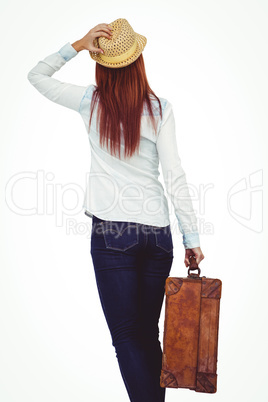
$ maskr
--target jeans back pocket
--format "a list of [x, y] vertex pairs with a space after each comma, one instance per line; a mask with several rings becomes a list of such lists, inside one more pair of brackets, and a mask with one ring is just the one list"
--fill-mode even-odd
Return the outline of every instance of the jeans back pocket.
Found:
[[138, 224], [129, 222], [115, 221], [106, 221], [102, 223], [103, 230], [102, 232], [104, 237], [106, 248], [121, 251], [125, 251], [133, 247], [138, 244], [139, 240]]
[[167, 252], [171, 252], [173, 249], [173, 242], [171, 230], [170, 225], [169, 225], [165, 227], [155, 227], [154, 234], [155, 232], [155, 236], [156, 246], [162, 249]]

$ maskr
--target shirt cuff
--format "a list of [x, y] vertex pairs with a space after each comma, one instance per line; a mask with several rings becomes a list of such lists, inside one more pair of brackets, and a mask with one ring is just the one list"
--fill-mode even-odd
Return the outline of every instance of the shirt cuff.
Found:
[[197, 232], [193, 232], [195, 233], [191, 233], [185, 234], [183, 236], [183, 244], [186, 250], [187, 249], [191, 249], [196, 247], [200, 247], [200, 242], [199, 233]]
[[58, 52], [64, 59], [66, 61], [68, 61], [77, 55], [78, 53], [71, 44], [72, 43], [68, 42], [63, 47], [62, 46]]

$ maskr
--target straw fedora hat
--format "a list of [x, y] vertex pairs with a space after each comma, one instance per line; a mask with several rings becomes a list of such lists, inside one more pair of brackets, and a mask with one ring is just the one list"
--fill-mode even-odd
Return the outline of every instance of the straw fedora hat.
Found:
[[117, 68], [124, 67], [134, 62], [141, 54], [147, 42], [147, 38], [137, 33], [136, 33], [126, 19], [120, 18], [111, 23], [112, 29], [113, 27], [111, 40], [103, 36], [94, 39], [93, 43], [95, 47], [100, 48], [104, 51], [104, 54], [94, 52], [90, 52], [91, 58], [101, 65], [111, 68]]

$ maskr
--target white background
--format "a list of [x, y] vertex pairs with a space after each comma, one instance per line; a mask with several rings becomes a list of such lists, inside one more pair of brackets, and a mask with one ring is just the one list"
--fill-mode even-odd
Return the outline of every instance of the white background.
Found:
[[[45, 402], [128, 401], [127, 395], [98, 297], [90, 251], [90, 220], [83, 213], [82, 204], [90, 162], [90, 149], [84, 125], [78, 114], [43, 97], [28, 82], [27, 75], [31, 68], [48, 55], [57, 51], [66, 43], [78, 40], [98, 23], [109, 23], [118, 18], [126, 18], [135, 31], [146, 36], [148, 41], [143, 53], [149, 84], [158, 96], [166, 98], [174, 105], [179, 151], [189, 184], [200, 196], [193, 202], [200, 224], [201, 248], [206, 258], [200, 263], [201, 275], [222, 279], [218, 356], [218, 391], [213, 396], [184, 389], [167, 389], [166, 402], [200, 400], [258, 402], [267, 401], [267, 261], [265, 254], [267, 243], [267, 219], [264, 193], [267, 168], [267, 100], [268, 86], [267, 31], [268, 1], [249, 0], [127, 1], [28, 1], [24, 2], [1, 0], [1, 200], [0, 365], [0, 399], [4, 402]], [[86, 51], [81, 52], [54, 76], [60, 80], [80, 85], [94, 84], [95, 64]], [[186, 276], [182, 238], [174, 228], [174, 260], [170, 276]], [[34, 208], [37, 202], [36, 174], [44, 174], [44, 211], [30, 215], [14, 211], [14, 203], [21, 208]], [[69, 218], [63, 211], [77, 202], [76, 195], [63, 189], [71, 183], [80, 187], [76, 216]], [[19, 174], [33, 178], [17, 180], [11, 191], [10, 183]], [[199, 191], [202, 186], [209, 186], [203, 198]], [[159, 325], [162, 339], [164, 307]], [[176, 219], [171, 209], [171, 223], [175, 229]], [[58, 189], [57, 197], [53, 198], [50, 191]], [[75, 222], [74, 231], [68, 231], [68, 226]]]

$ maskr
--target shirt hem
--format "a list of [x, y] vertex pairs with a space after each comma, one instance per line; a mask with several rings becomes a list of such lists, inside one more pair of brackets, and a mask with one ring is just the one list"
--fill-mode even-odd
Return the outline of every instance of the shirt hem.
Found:
[[145, 220], [138, 219], [134, 220], [128, 219], [124, 216], [121, 216], [117, 215], [113, 217], [109, 217], [109, 219], [107, 219], [107, 216], [103, 217], [97, 214], [90, 212], [86, 207], [82, 207], [84, 208], [84, 213], [89, 217], [92, 219], [93, 215], [100, 219], [112, 221], [117, 221], [122, 222], [124, 221], [129, 222], [138, 223], [151, 226], [160, 227], [166, 227], [170, 225], [170, 220], [169, 223], [166, 225], [157, 225]]

